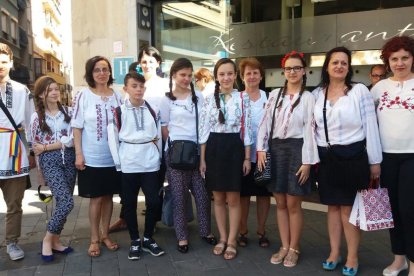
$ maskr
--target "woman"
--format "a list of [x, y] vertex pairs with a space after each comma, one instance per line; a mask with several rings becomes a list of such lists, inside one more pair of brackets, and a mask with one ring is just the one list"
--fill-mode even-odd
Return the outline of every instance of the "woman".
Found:
[[[196, 122], [198, 118], [204, 97], [199, 93], [195, 93], [192, 81], [193, 67], [191, 62], [185, 58], [178, 58], [172, 65], [170, 71], [170, 92], [162, 99], [160, 108], [163, 140], [169, 145], [175, 140], [185, 140], [197, 143], [198, 136]], [[216, 241], [214, 237], [211, 233], [211, 209], [210, 200], [203, 180], [198, 169], [189, 170], [173, 169], [169, 164], [168, 153], [168, 149], [166, 150], [167, 170], [167, 177], [172, 193], [174, 207], [173, 212], [174, 224], [176, 235], [178, 241], [177, 250], [182, 253], [187, 253], [189, 248], [187, 222], [185, 206], [188, 206], [185, 200], [192, 200], [186, 196], [190, 190], [194, 197], [197, 209], [200, 236], [210, 244], [215, 245]], [[176, 86], [173, 88], [173, 80]]]
[[248, 240], [247, 236], [248, 232], [247, 223], [251, 196], [256, 196], [257, 210], [257, 230], [256, 232], [259, 237], [259, 246], [264, 247], [269, 247], [269, 241], [266, 237], [265, 232], [265, 224], [267, 219], [270, 206], [270, 194], [265, 187], [255, 186], [253, 174], [256, 167], [256, 143], [257, 131], [259, 124], [264, 112], [267, 99], [266, 93], [258, 88], [264, 74], [264, 70], [259, 61], [255, 58], [244, 58], [239, 64], [240, 77], [245, 85], [245, 93], [249, 94], [252, 118], [252, 123], [253, 143], [251, 146], [251, 152], [250, 156], [251, 162], [251, 172], [243, 178], [240, 195], [241, 209], [241, 217], [239, 229], [238, 245], [242, 247], [247, 246]]
[[381, 185], [388, 188], [394, 221], [394, 228], [390, 230], [391, 245], [395, 260], [383, 271], [383, 275], [390, 276], [396, 276], [399, 272], [408, 268], [406, 257], [410, 260], [409, 275], [414, 276], [414, 203], [412, 199], [413, 192], [414, 160], [414, 136], [412, 130], [414, 126], [414, 104], [413, 100], [414, 80], [414, 38], [405, 36], [392, 38], [383, 46], [381, 58], [386, 66], [393, 74], [390, 78], [378, 82], [372, 89], [373, 96], [378, 104], [377, 111], [383, 154]]
[[348, 221], [357, 190], [367, 188], [370, 180], [378, 180], [380, 173], [380, 164], [382, 160], [381, 147], [372, 95], [364, 85], [352, 83], [353, 73], [351, 63], [351, 53], [347, 48], [337, 47], [327, 53], [322, 69], [321, 82], [320, 86], [313, 92], [316, 99], [314, 115], [316, 123], [316, 138], [320, 160], [318, 185], [321, 204], [328, 204], [328, 229], [331, 250], [329, 256], [322, 265], [325, 270], [334, 270], [341, 261], [340, 251], [341, 235], [343, 229], [347, 244], [348, 254], [342, 271], [343, 275], [356, 275], [358, 270], [358, 250], [360, 239], [360, 230]]
[[215, 87], [215, 83], [214, 78], [210, 71], [206, 68], [199, 68], [194, 74], [195, 82], [197, 87], [202, 93], [204, 97], [206, 97], [214, 92]]
[[100, 255], [100, 250], [99, 243], [101, 242], [110, 250], [114, 251], [119, 248], [118, 244], [110, 240], [108, 236], [109, 225], [112, 213], [113, 204], [112, 200], [113, 194], [119, 193], [119, 188], [121, 181], [121, 174], [115, 170], [115, 166], [109, 148], [107, 136], [107, 124], [113, 121], [113, 115], [115, 108], [121, 105], [122, 103], [120, 94], [115, 92], [111, 87], [113, 81], [112, 72], [112, 68], [109, 62], [105, 57], [99, 56], [95, 56], [87, 61], [85, 67], [85, 79], [88, 84], [88, 88], [81, 90], [77, 95], [74, 101], [74, 115], [71, 123], [73, 131], [76, 154], [76, 160], [75, 165], [78, 170], [78, 182], [79, 194], [81, 197], [90, 198], [89, 213], [89, 218], [91, 230], [91, 242], [88, 253], [91, 257], [96, 257]]
[[[237, 256], [236, 241], [241, 212], [240, 201], [240, 190], [243, 175], [247, 175], [251, 170], [250, 149], [252, 141], [250, 102], [248, 95], [233, 89], [236, 78], [236, 65], [231, 59], [223, 58], [216, 62], [214, 69], [214, 76], [216, 80], [215, 92], [205, 99], [200, 118], [200, 142], [201, 146], [200, 167], [200, 174], [206, 178], [207, 189], [213, 191], [215, 216], [220, 236], [220, 240], [213, 250], [214, 255], [224, 255], [224, 259], [229, 260], [233, 259]], [[229, 234], [226, 230], [226, 202], [229, 210]]]
[[45, 76], [41, 76], [35, 83], [34, 88], [34, 96], [37, 112], [33, 113], [30, 125], [30, 140], [32, 143], [32, 149], [37, 157], [39, 155], [39, 165], [43, 174], [44, 179], [50, 188], [56, 203], [56, 206], [50, 219], [47, 225], [47, 231], [42, 243], [42, 249], [41, 256], [43, 261], [49, 262], [54, 260], [53, 253], [57, 253], [68, 254], [74, 250], [70, 247], [63, 246], [59, 239], [68, 215], [74, 207], [73, 192], [76, 178], [75, 159], [75, 152], [70, 134], [70, 117], [59, 101], [60, 91], [59, 86], [53, 78]]
[[[139, 52], [138, 59], [138, 65], [134, 68], [138, 73], [143, 75], [145, 79], [145, 89], [144, 99], [155, 109], [159, 109], [161, 100], [169, 90], [168, 80], [159, 76], [162, 74], [160, 68], [162, 61], [161, 55], [155, 47], [149, 46], [144, 48]], [[124, 208], [122, 206], [118, 220], [110, 226], [110, 232], [113, 232], [127, 229], [126, 223], [123, 217]], [[160, 188], [162, 187], [165, 179], [166, 166], [165, 165], [164, 157], [162, 157], [161, 165], [159, 173], [159, 181], [158, 183]], [[157, 221], [159, 221], [161, 217], [161, 212], [157, 216]], [[160, 196], [161, 204], [162, 205], [163, 196]], [[142, 210], [142, 214], [145, 215], [145, 210]], [[164, 148], [164, 143], [161, 147]], [[161, 210], [161, 205], [159, 209]]]
[[[304, 196], [310, 193], [309, 173], [311, 165], [319, 162], [317, 148], [313, 130], [313, 112], [315, 101], [311, 93], [305, 90], [306, 86], [306, 63], [302, 53], [291, 51], [282, 60], [282, 66], [286, 80], [283, 88], [272, 91], [269, 97], [264, 116], [258, 131], [258, 165], [260, 170], [264, 168], [267, 150], [271, 150], [272, 182], [266, 187], [272, 192], [277, 204], [276, 209], [278, 226], [282, 243], [280, 250], [271, 257], [270, 262], [274, 264], [283, 263], [287, 267], [293, 267], [297, 264], [300, 252], [299, 247], [300, 238], [303, 227], [303, 215], [301, 204]], [[271, 139], [271, 149], [268, 149], [269, 139]], [[269, 136], [273, 125], [272, 137]]]

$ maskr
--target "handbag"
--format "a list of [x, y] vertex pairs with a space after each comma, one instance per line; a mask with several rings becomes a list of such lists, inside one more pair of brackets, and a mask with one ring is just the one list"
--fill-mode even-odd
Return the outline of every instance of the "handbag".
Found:
[[198, 114], [198, 110], [197, 103], [195, 103], [196, 122], [196, 126], [197, 142], [195, 142], [188, 140], [175, 140], [171, 142], [170, 138], [168, 138], [168, 145], [169, 147], [168, 152], [168, 156], [169, 166], [174, 169], [183, 170], [193, 170], [198, 168], [200, 156], [199, 158], [199, 145]]
[[355, 200], [352, 209], [349, 220], [350, 223], [365, 231], [370, 231], [393, 228], [394, 224], [388, 192], [387, 188], [380, 188], [382, 187], [375, 188], [371, 188], [363, 190], [357, 192]]
[[265, 167], [260, 171], [257, 165], [254, 173], [254, 179], [257, 186], [263, 187], [270, 183], [271, 179], [271, 141], [273, 136], [273, 132], [275, 116], [277, 105], [281, 95], [281, 90], [279, 90], [279, 93], [276, 100], [272, 118], [271, 126], [270, 135], [268, 139], [268, 150], [266, 153], [266, 158]]
[[[23, 144], [18, 127], [15, 122], [12, 116], [7, 108], [4, 104], [1, 98], [0, 99], [0, 107], [3, 111], [9, 120], [18, 136], [18, 137]], [[26, 178], [26, 189], [30, 189], [32, 187], [31, 182], [30, 175], [27, 175]]]
[[[162, 211], [161, 220], [164, 225], [168, 226], [172, 226], [174, 225], [173, 214], [173, 210], [174, 206], [173, 201], [173, 197], [170, 186], [167, 186], [162, 188], [161, 187], [160, 194], [163, 190], [164, 194], [164, 195], [162, 207]], [[193, 207], [192, 203], [192, 199], [190, 191], [187, 191], [186, 196], [186, 214], [187, 222], [190, 222], [194, 220]]]

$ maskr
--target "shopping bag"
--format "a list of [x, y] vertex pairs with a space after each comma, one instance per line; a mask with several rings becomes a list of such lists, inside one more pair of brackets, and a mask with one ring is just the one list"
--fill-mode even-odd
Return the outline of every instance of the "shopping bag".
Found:
[[[164, 225], [168, 226], [172, 226], [174, 225], [173, 216], [173, 207], [174, 209], [173, 196], [171, 190], [169, 186], [167, 186], [160, 189], [164, 191], [164, 195], [162, 209], [162, 213], [161, 220]], [[186, 194], [187, 198], [186, 199], [186, 212], [187, 222], [191, 222], [194, 218], [192, 202], [192, 198], [189, 190]]]
[[357, 194], [354, 201], [352, 209], [350, 215], [349, 222], [354, 225], [358, 227], [358, 229], [360, 225], [359, 214], [359, 205], [360, 195], [358, 192]]
[[[351, 211], [350, 222], [351, 223], [357, 226], [362, 230], [367, 231], [371, 231], [392, 228], [394, 227], [394, 223], [392, 215], [388, 192], [387, 188], [380, 188], [380, 187], [376, 189], [370, 189], [362, 190], [357, 193], [353, 208], [352, 207], [353, 211]], [[356, 203], [358, 204], [357, 212], [355, 217], [355, 211], [354, 211]]]

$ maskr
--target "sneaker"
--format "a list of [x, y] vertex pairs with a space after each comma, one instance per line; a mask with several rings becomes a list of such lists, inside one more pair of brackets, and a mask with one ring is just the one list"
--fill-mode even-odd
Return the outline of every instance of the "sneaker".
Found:
[[151, 238], [149, 239], [144, 238], [143, 245], [143, 250], [149, 253], [154, 256], [159, 256], [164, 254], [165, 253], [157, 244], [154, 239]]
[[141, 246], [141, 241], [139, 240], [133, 240], [135, 241], [131, 241], [131, 245], [129, 250], [128, 259], [131, 260], [138, 260], [140, 259], [141, 251], [142, 251]]
[[24, 251], [18, 246], [16, 242], [12, 242], [8, 244], [7, 245], [7, 254], [9, 254], [10, 259], [14, 261], [17, 260], [24, 258]]

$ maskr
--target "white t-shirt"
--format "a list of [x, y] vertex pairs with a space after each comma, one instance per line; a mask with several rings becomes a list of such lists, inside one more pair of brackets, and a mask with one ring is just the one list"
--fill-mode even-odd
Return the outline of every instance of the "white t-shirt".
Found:
[[85, 160], [85, 165], [93, 167], [112, 167], [114, 164], [110, 151], [108, 143], [107, 128], [108, 124], [112, 122], [115, 108], [122, 104], [122, 98], [120, 94], [114, 91], [113, 95], [109, 97], [101, 97], [92, 92], [89, 88], [85, 88], [76, 94], [73, 104], [73, 117], [71, 121], [71, 126], [74, 128], [82, 129], [82, 150]]
[[[382, 160], [382, 152], [377, 123], [374, 104], [374, 100], [372, 95], [365, 85], [361, 84], [354, 84], [352, 89], [346, 95], [339, 98], [333, 106], [327, 99], [326, 110], [326, 115], [329, 140], [331, 145], [348, 145], [366, 139], [366, 147], [370, 164], [379, 164]], [[312, 92], [316, 99], [314, 115], [316, 124], [316, 139], [318, 146], [326, 147], [327, 145], [324, 128], [323, 111], [324, 100], [325, 96], [324, 89], [319, 87]]]
[[161, 102], [161, 99], [166, 95], [164, 94], [170, 91], [169, 86], [169, 80], [158, 76], [154, 76], [145, 82], [145, 86], [146, 90], [144, 95], [144, 99], [151, 105], [152, 108], [160, 109], [159, 108]]
[[[161, 120], [161, 126], [168, 126], [169, 136], [171, 141], [178, 140], [190, 140], [195, 142], [197, 141], [196, 128], [196, 117], [195, 105], [192, 101], [192, 97], [190, 94], [186, 99], [173, 101], [165, 95], [161, 102], [160, 106]], [[197, 107], [199, 116], [202, 108], [203, 100], [202, 94], [196, 91], [196, 95], [198, 99]]]
[[379, 129], [383, 151], [389, 153], [414, 153], [414, 78], [403, 82], [394, 81], [390, 79], [385, 79], [377, 83], [371, 90], [376, 104], [377, 104], [377, 116], [379, 125]]

